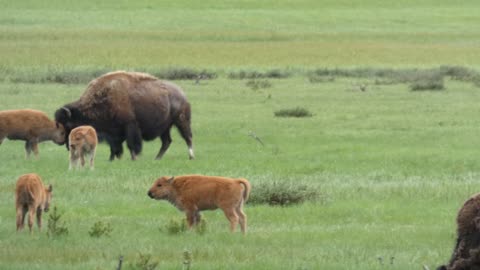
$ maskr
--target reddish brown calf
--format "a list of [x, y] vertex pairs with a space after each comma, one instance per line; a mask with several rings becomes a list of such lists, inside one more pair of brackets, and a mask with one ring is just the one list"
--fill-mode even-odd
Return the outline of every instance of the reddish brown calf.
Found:
[[96, 149], [98, 142], [97, 134], [94, 128], [90, 126], [80, 126], [75, 128], [70, 132], [69, 137], [70, 161], [69, 168], [70, 170], [74, 166], [78, 168], [79, 160], [81, 163], [81, 167], [85, 167], [85, 157], [89, 156], [90, 169], [94, 170], [94, 161]]
[[43, 211], [48, 212], [48, 211], [52, 196], [52, 184], [47, 188], [45, 188], [40, 177], [36, 174], [33, 173], [20, 176], [17, 181], [16, 188], [16, 219], [17, 231], [22, 230], [24, 226], [25, 216], [28, 211], [28, 225], [31, 233], [32, 229], [34, 216], [36, 213], [38, 228], [41, 230], [42, 223], [41, 218]]
[[236, 224], [239, 223], [242, 231], [245, 235], [247, 224], [247, 217], [243, 211], [243, 205], [248, 199], [251, 188], [250, 183], [245, 179], [235, 179], [223, 177], [196, 175], [184, 175], [186, 176], [170, 177], [164, 176], [156, 180], [148, 192], [148, 196], [153, 199], [160, 200], [166, 200], [175, 206], [180, 210], [186, 213], [188, 228], [199, 223], [201, 218], [200, 211], [205, 210], [213, 210], [218, 208], [222, 209], [225, 215], [230, 222], [230, 230], [235, 232]]

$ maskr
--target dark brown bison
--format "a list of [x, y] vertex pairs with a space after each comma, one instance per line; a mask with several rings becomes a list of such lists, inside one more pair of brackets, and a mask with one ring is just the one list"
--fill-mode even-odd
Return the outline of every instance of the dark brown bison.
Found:
[[38, 143], [43, 141], [50, 140], [60, 145], [65, 142], [65, 131], [63, 125], [56, 123], [50, 119], [48, 117], [45, 113], [37, 110], [25, 109], [20, 110], [12, 110], [0, 111], [0, 145], [5, 137], [6, 137], [12, 140], [22, 140], [26, 141], [25, 145], [26, 157], [28, 158], [33, 150], [35, 156], [38, 156]]
[[200, 211], [221, 208], [230, 222], [230, 228], [232, 232], [235, 231], [236, 226], [239, 222], [242, 231], [245, 235], [247, 224], [247, 217], [243, 211], [243, 205], [248, 199], [251, 188], [249, 181], [242, 178], [237, 179], [214, 176], [192, 175], [186, 175], [175, 177], [162, 177], [156, 180], [149, 190], [147, 194], [150, 198], [160, 200], [167, 200], [180, 210], [186, 212], [188, 227], [190, 228], [199, 223], [201, 218]]
[[480, 193], [473, 196], [467, 200], [457, 214], [457, 237], [455, 246], [450, 260], [448, 265], [443, 265], [437, 268], [439, 270], [480, 270]]
[[41, 179], [37, 174], [31, 173], [20, 176], [17, 181], [15, 193], [16, 207], [16, 219], [17, 231], [23, 230], [25, 217], [28, 211], [28, 225], [31, 233], [33, 225], [35, 214], [37, 219], [37, 224], [40, 230], [41, 229], [42, 223], [42, 211], [48, 211], [52, 196], [52, 186], [50, 185], [46, 188], [43, 184]]
[[142, 150], [142, 139], [148, 141], [160, 137], [162, 145], [155, 159], [160, 159], [167, 150], [172, 140], [170, 134], [171, 127], [175, 125], [188, 145], [190, 159], [194, 158], [191, 127], [191, 110], [190, 105], [185, 95], [180, 87], [170, 82], [164, 81], [145, 73], [117, 71], [106, 74], [90, 82], [82, 96], [77, 100], [62, 107], [55, 112], [55, 120], [64, 125], [68, 135], [72, 129], [81, 125], [90, 125], [94, 127], [100, 138], [104, 139], [109, 143], [111, 152], [110, 159], [120, 158], [123, 152], [122, 144], [126, 139], [133, 161]]

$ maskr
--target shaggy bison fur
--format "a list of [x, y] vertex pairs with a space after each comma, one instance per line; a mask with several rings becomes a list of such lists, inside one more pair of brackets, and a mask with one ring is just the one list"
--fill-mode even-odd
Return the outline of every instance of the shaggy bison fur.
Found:
[[11, 140], [22, 140], [26, 141], [25, 145], [26, 157], [28, 158], [33, 150], [35, 156], [38, 156], [38, 143], [43, 141], [50, 140], [60, 145], [65, 142], [65, 131], [63, 125], [50, 120], [46, 114], [40, 111], [28, 109], [24, 109], [20, 110], [12, 110], [0, 111], [0, 145], [6, 137]]
[[95, 156], [96, 148], [98, 141], [96, 132], [94, 128], [90, 126], [80, 126], [71, 130], [69, 137], [70, 159], [70, 163], [69, 168], [70, 170], [74, 166], [78, 168], [80, 160], [81, 167], [85, 167], [85, 157], [88, 156], [89, 160], [90, 169], [94, 169], [94, 160]]
[[186, 213], [188, 228], [199, 223], [201, 218], [200, 211], [205, 210], [222, 209], [225, 215], [230, 222], [230, 228], [233, 233], [238, 222], [242, 231], [245, 235], [247, 224], [247, 217], [243, 211], [243, 205], [248, 199], [251, 188], [250, 183], [245, 179], [235, 179], [223, 177], [195, 175], [184, 175], [186, 176], [170, 177], [164, 176], [156, 180], [148, 192], [148, 196], [153, 199], [160, 200], [166, 200], [175, 206], [180, 210]]
[[98, 133], [99, 137], [104, 139], [110, 144], [110, 160], [121, 157], [123, 150], [122, 143], [126, 140], [132, 158], [134, 161], [142, 149], [142, 140], [152, 140], [158, 137], [162, 140], [162, 145], [155, 159], [160, 159], [167, 150], [172, 141], [170, 133], [172, 125], [177, 127], [188, 146], [190, 159], [194, 158], [192, 142], [191, 121], [191, 110], [190, 105], [185, 95], [180, 87], [170, 82], [164, 81], [145, 73], [117, 71], [106, 74], [90, 82], [84, 93], [77, 101], [67, 104], [56, 111], [55, 120], [64, 125], [68, 135], [72, 129], [81, 125], [92, 125]]
[[16, 193], [16, 219], [17, 231], [22, 230], [24, 226], [25, 216], [28, 211], [28, 225], [31, 233], [32, 231], [34, 217], [36, 214], [37, 220], [37, 225], [41, 231], [42, 220], [41, 219], [43, 211], [48, 212], [52, 196], [52, 185], [46, 188], [43, 184], [41, 178], [36, 174], [33, 173], [20, 176], [17, 181], [15, 195]]
[[447, 265], [443, 265], [437, 268], [439, 270], [480, 270], [480, 193], [473, 196], [467, 200], [459, 211], [457, 217], [457, 237], [455, 246], [450, 260]]

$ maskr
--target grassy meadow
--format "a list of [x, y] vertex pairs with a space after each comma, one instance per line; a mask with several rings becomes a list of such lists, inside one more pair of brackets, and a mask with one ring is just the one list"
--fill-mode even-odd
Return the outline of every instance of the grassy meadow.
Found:
[[[122, 160], [108, 162], [109, 145], [99, 144], [95, 170], [68, 171], [68, 153], [64, 147], [48, 142], [40, 144], [40, 158], [28, 160], [24, 157], [23, 142], [6, 140], [0, 145], [0, 269], [116, 269], [119, 256], [124, 256], [123, 269], [149, 269], [143, 258], [151, 256], [150, 263], [158, 263], [156, 269], [409, 269], [433, 268], [448, 260], [454, 243], [456, 211], [467, 198], [480, 190], [479, 108], [480, 30], [480, 5], [475, 1], [421, 1], [319, 1], [163, 1], [0, 1], [0, 110], [23, 108], [39, 109], [52, 116], [57, 108], [78, 98], [94, 75], [117, 69], [146, 71], [156, 74], [176, 68], [211, 71], [217, 77], [209, 80], [175, 80], [185, 91], [192, 106], [192, 125], [196, 160], [188, 160], [187, 147], [176, 131], [172, 132], [173, 142], [162, 161], [153, 160], [160, 147], [160, 140], [145, 142], [142, 154], [137, 161], [130, 161], [127, 148]], [[283, 207], [251, 202], [246, 205], [248, 232], [246, 236], [228, 231], [228, 222], [221, 211], [205, 211], [206, 230], [203, 234], [191, 231], [170, 235], [165, 229], [172, 220], [180, 220], [185, 216], [168, 203], [150, 200], [146, 193], [157, 176], [194, 173], [248, 178], [253, 185], [252, 198], [262, 196], [258, 188], [286, 184], [294, 190], [297, 185], [316, 192], [317, 196], [302, 203]], [[43, 231], [15, 233], [14, 185], [19, 175], [35, 171], [54, 186], [53, 204], [63, 214], [61, 220], [70, 233], [57, 237], [47, 237], [48, 212], [43, 219]], [[419, 78], [428, 69], [437, 70], [441, 67], [463, 66], [474, 75], [461, 77], [443, 73], [441, 90], [412, 91], [411, 82], [358, 72], [358, 76], [343, 76], [338, 72], [312, 79], [314, 70], [358, 71], [362, 68], [374, 70], [418, 70]], [[277, 69], [289, 75], [282, 78], [233, 79], [234, 72], [264, 72]], [[304, 118], [275, 117], [275, 111], [305, 107], [312, 115]], [[88, 232], [99, 221], [111, 224], [111, 236], [91, 237]], [[191, 266], [184, 264], [184, 250], [191, 254]], [[253, 81], [266, 82], [263, 89], [251, 87]]]

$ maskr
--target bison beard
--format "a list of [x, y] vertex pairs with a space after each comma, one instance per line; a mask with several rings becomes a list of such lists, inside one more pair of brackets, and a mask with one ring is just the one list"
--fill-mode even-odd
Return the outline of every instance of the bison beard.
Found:
[[181, 88], [172, 83], [160, 80], [148, 74], [133, 72], [124, 72], [120, 71], [106, 74], [90, 82], [86, 90], [79, 100], [66, 105], [56, 111], [55, 116], [56, 121], [64, 125], [68, 135], [72, 129], [81, 125], [91, 125], [96, 129], [100, 140], [106, 140], [110, 146], [110, 160], [121, 157], [123, 153], [122, 143], [126, 140], [133, 161], [142, 150], [142, 140], [152, 140], [160, 137], [162, 145], [155, 159], [161, 159], [172, 141], [170, 134], [171, 127], [176, 126], [188, 145], [190, 159], [194, 159], [192, 140], [190, 106]]

